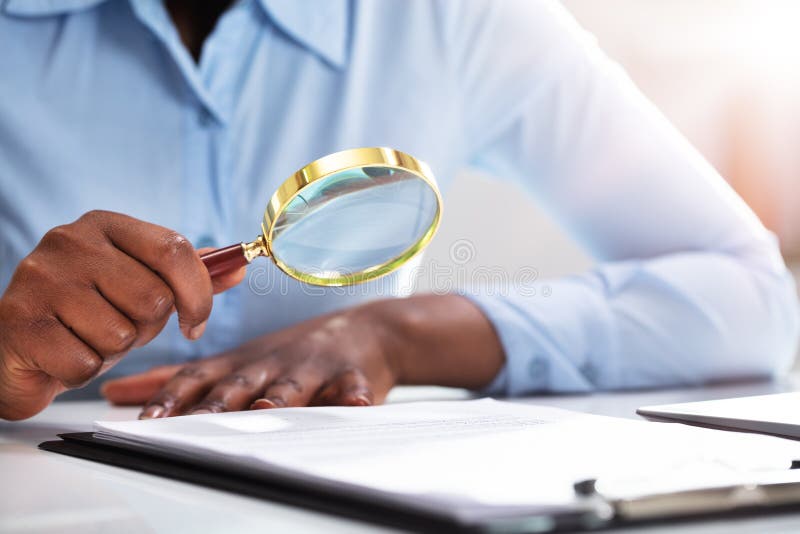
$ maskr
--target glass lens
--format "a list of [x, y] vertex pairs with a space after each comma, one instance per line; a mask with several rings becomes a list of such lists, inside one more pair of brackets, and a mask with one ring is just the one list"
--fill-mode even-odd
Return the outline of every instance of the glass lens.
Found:
[[339, 172], [307, 185], [287, 206], [274, 223], [271, 250], [275, 260], [293, 270], [325, 280], [331, 280], [361, 273], [393, 262], [420, 241], [435, 222], [439, 209], [436, 193], [426, 181], [411, 172], [387, 167], [373, 166]]

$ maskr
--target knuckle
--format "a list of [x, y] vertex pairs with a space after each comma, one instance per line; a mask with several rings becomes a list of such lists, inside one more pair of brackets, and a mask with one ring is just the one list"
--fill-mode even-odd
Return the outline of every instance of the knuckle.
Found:
[[170, 314], [174, 305], [174, 298], [171, 292], [165, 287], [151, 287], [147, 288], [142, 288], [139, 292], [134, 319], [138, 322], [149, 324], [161, 321]]
[[161, 318], [168, 314], [174, 305], [174, 298], [171, 292], [165, 290], [165, 291], [158, 292], [152, 297], [151, 308], [153, 317]]
[[[79, 257], [83, 259], [80, 263], [81, 269], [86, 269], [91, 263], [85, 259], [90, 257], [96, 260], [104, 254], [103, 246], [107, 244], [101, 233], [97, 231], [96, 227], [89, 227], [79, 222], [53, 227], [44, 234], [32, 256], [36, 259], [41, 253], [59, 256], [59, 262], [70, 258], [74, 259]], [[54, 262], [50, 260], [46, 265], [50, 265]]]
[[201, 365], [195, 364], [187, 364], [174, 376], [177, 378], [190, 379], [200, 381], [204, 381], [208, 379], [209, 375], [207, 371]]
[[151, 400], [146, 403], [145, 408], [150, 406], [155, 405], [163, 406], [166, 410], [170, 410], [174, 408], [178, 405], [178, 397], [172, 393], [168, 391], [163, 390], [158, 393]]
[[289, 377], [283, 377], [276, 380], [271, 385], [275, 387], [287, 386], [294, 390], [295, 392], [299, 393], [303, 393], [303, 387], [301, 383], [297, 380], [293, 378]]
[[109, 327], [106, 333], [107, 347], [106, 351], [109, 355], [120, 354], [128, 351], [132, 346], [136, 340], [137, 330], [132, 325], [120, 323], [112, 323]]
[[340, 380], [357, 381], [365, 380], [365, 376], [362, 370], [357, 367], [347, 366], [344, 370], [339, 373], [338, 377]]
[[245, 389], [253, 389], [257, 386], [252, 379], [245, 375], [240, 373], [236, 373], [229, 375], [219, 382], [220, 384], [227, 387], [233, 387]]
[[98, 374], [102, 366], [102, 360], [94, 355], [88, 354], [83, 354], [74, 357], [71, 363], [69, 371], [62, 381], [64, 385], [70, 388], [75, 388], [83, 386]]
[[194, 255], [194, 248], [186, 237], [174, 231], [167, 231], [161, 238], [160, 246], [162, 254], [171, 258], [185, 257], [189, 255]]
[[18, 264], [17, 273], [22, 277], [25, 282], [34, 282], [51, 281], [53, 277], [52, 269], [49, 263], [40, 258], [39, 254], [34, 253], [26, 257]]
[[90, 210], [82, 215], [77, 221], [84, 223], [89, 223], [95, 225], [104, 221], [108, 218], [110, 212], [103, 210]]
[[63, 243], [67, 243], [73, 241], [74, 237], [74, 231], [71, 225], [61, 225], [52, 228], [46, 232], [42, 239], [42, 243], [48, 245], [59, 245]]

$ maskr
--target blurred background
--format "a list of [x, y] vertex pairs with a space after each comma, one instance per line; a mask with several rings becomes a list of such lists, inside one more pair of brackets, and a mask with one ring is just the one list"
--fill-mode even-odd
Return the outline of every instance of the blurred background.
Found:
[[[625, 68], [640, 88], [706, 157], [750, 205], [768, 228], [779, 236], [782, 251], [796, 278], [800, 277], [800, 0], [576, 0], [562, 1], [585, 28], [595, 35], [601, 47]], [[454, 248], [467, 240], [472, 248], [470, 261], [458, 267], [468, 270], [479, 265], [501, 268], [510, 272], [533, 266], [543, 278], [583, 271], [592, 264], [582, 251], [539, 211], [529, 198], [508, 185], [467, 173], [457, 180], [442, 228], [425, 259], [429, 264], [452, 265]], [[540, 236], [535, 246], [512, 250], [495, 236], [508, 227], [530, 228]], [[487, 208], [500, 215], [489, 219], [474, 216]]]

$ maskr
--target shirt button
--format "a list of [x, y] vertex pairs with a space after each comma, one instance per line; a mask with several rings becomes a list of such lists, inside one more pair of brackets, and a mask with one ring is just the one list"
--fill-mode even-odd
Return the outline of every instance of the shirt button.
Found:
[[548, 363], [542, 356], [537, 356], [532, 359], [528, 365], [528, 372], [530, 376], [536, 384], [542, 384], [546, 382], [546, 374], [548, 370]]
[[207, 248], [209, 247], [216, 248], [216, 242], [211, 236], [207, 235], [201, 235], [197, 240], [194, 247], [198, 249], [203, 248]]

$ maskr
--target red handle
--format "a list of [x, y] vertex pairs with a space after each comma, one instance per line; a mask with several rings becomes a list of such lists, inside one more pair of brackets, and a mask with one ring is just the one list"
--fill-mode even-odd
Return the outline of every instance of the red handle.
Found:
[[244, 254], [244, 250], [242, 244], [235, 244], [230, 246], [212, 251], [201, 255], [201, 259], [206, 266], [212, 278], [219, 275], [237, 270], [245, 266], [249, 263]]

